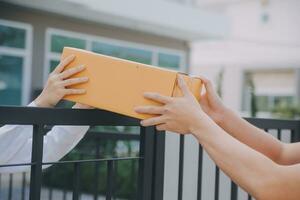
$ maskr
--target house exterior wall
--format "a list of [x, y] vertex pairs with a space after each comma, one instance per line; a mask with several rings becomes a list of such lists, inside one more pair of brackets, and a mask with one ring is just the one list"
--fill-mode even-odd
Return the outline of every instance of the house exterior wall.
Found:
[[44, 70], [46, 31], [48, 27], [53, 28], [97, 36], [129, 42], [152, 46], [177, 50], [187, 54], [189, 50], [189, 48], [185, 41], [177, 40], [141, 32], [128, 30], [121, 28], [105, 25], [93, 23], [77, 19], [69, 18], [61, 16], [21, 7], [0, 2], [0, 19], [8, 20], [30, 24], [33, 28], [32, 69], [32, 75], [31, 86], [32, 90], [41, 89], [43, 85], [44, 74]]

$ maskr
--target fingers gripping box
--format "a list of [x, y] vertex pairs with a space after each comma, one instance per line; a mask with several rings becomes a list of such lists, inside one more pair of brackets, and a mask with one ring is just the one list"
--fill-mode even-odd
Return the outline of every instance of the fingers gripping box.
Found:
[[[65, 46], [61, 59], [63, 59], [72, 54], [76, 56], [74, 60], [66, 67], [66, 69], [81, 65], [87, 66], [85, 70], [73, 76], [76, 77], [89, 77], [89, 82], [72, 86], [72, 88], [81, 88], [86, 89], [86, 93], [82, 95], [69, 95], [64, 97], [64, 99], [88, 105], [105, 110], [140, 119], [143, 119], [151, 117], [151, 115], [139, 114], [134, 111], [134, 106], [149, 105], [159, 105], [158, 103], [144, 98], [143, 95], [144, 92], [156, 92], [167, 96], [174, 97], [182, 95], [181, 91], [177, 84], [177, 77], [179, 72], [143, 64], [121, 59], [103, 55], [79, 49], [66, 47]], [[186, 75], [183, 75], [186, 82], [190, 90], [199, 101], [201, 86], [201, 80], [198, 78], [193, 78]]]

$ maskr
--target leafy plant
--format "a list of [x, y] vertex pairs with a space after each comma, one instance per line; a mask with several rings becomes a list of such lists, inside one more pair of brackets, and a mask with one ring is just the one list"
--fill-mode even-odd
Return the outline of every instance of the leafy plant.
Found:
[[272, 110], [272, 114], [276, 117], [290, 119], [300, 119], [300, 104], [287, 104], [283, 103], [285, 104], [280, 104]]
[[[136, 141], [108, 140], [94, 140], [96, 139], [88, 135], [79, 143], [80, 144], [62, 159], [65, 160], [72, 160], [95, 159], [97, 154], [97, 148], [99, 151], [99, 158], [105, 158], [129, 156], [138, 156], [138, 151], [136, 147], [139, 143]], [[117, 198], [128, 199], [136, 199], [137, 182], [138, 160], [126, 160], [115, 162], [114, 194], [115, 194]], [[86, 193], [93, 194], [96, 190], [98, 194], [105, 195], [107, 188], [106, 184], [107, 178], [107, 162], [100, 162], [97, 164], [93, 162], [89, 163], [80, 163], [80, 191]], [[74, 182], [74, 164], [59, 164], [51, 167], [44, 171], [43, 178], [44, 186], [64, 190], [72, 190]], [[93, 127], [92, 130], [100, 133], [103, 132], [119, 132], [134, 133], [138, 129], [135, 127]], [[120, 142], [123, 149], [125, 146], [125, 151], [118, 152], [118, 143]], [[96, 166], [98, 170], [98, 174], [96, 177]], [[98, 184], [95, 184], [97, 179]]]

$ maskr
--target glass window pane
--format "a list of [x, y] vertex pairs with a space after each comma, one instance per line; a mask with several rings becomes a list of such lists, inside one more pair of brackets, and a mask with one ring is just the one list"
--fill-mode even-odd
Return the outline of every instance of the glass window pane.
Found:
[[180, 56], [176, 55], [167, 54], [163, 53], [159, 53], [158, 58], [158, 64], [159, 66], [173, 69], [178, 70], [180, 66]]
[[51, 60], [50, 63], [50, 72], [49, 70], [50, 74], [56, 67], [59, 63], [59, 61], [57, 60]]
[[92, 46], [92, 50], [97, 53], [100, 53], [105, 55], [112, 56], [128, 60], [146, 64], [151, 64], [152, 53], [149, 51], [134, 48], [124, 47], [113, 45], [97, 42], [93, 42]]
[[25, 47], [25, 39], [26, 31], [23, 29], [0, 25], [0, 46], [11, 47], [20, 48], [24, 49]]
[[20, 57], [8, 56], [0, 55], [0, 105], [21, 105], [22, 87], [22, 73], [23, 59]]
[[86, 41], [78, 38], [69, 37], [57, 35], [52, 35], [51, 38], [51, 52], [54, 52], [61, 53], [63, 49], [65, 46], [69, 47], [73, 47], [83, 49], [85, 49], [86, 43]]
[[[75, 103], [65, 100], [60, 101], [57, 105], [57, 107], [70, 108], [75, 104]], [[50, 60], [50, 69], [49, 73], [50, 73], [56, 68], [60, 61], [58, 60]]]
[[268, 96], [255, 96], [255, 98], [257, 106], [257, 110], [260, 111], [269, 111], [270, 109], [269, 100]]
[[275, 96], [274, 99], [274, 107], [281, 106], [292, 106], [294, 102], [294, 100], [293, 96]]

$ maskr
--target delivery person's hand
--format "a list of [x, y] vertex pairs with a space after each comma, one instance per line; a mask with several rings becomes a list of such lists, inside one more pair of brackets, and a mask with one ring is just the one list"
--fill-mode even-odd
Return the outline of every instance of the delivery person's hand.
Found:
[[211, 81], [206, 78], [202, 76], [200, 76], [201, 81], [202, 79], [203, 85], [203, 86], [205, 89], [201, 95], [200, 98], [200, 104], [204, 112], [210, 117], [218, 124], [222, 121], [226, 114], [227, 110], [226, 106], [223, 103], [214, 89], [212, 84]]
[[179, 75], [178, 82], [179, 86], [182, 91], [184, 97], [171, 97], [165, 96], [155, 93], [144, 93], [145, 98], [153, 100], [164, 105], [161, 106], [140, 106], [135, 108], [135, 111], [139, 113], [152, 114], [157, 115], [157, 116], [141, 121], [141, 126], [151, 126], [155, 125], [158, 130], [165, 130], [179, 133], [184, 134], [193, 133], [197, 129], [202, 129], [201, 125], [202, 126], [206, 126], [205, 121], [209, 118], [203, 110], [196, 99], [190, 91], [183, 78]]
[[[39, 107], [54, 107], [65, 95], [76, 94], [84, 94], [86, 91], [83, 89], [73, 89], [67, 87], [77, 84], [84, 83], [88, 81], [88, 77], [70, 78], [71, 76], [80, 72], [84, 70], [85, 66], [81, 65], [64, 71], [64, 68], [70, 63], [74, 60], [75, 56], [71, 55], [63, 60], [54, 70], [49, 76], [49, 77], [45, 86], [42, 92], [37, 98], [34, 103]], [[89, 107], [79, 104], [75, 105], [76, 108], [87, 108]]]

